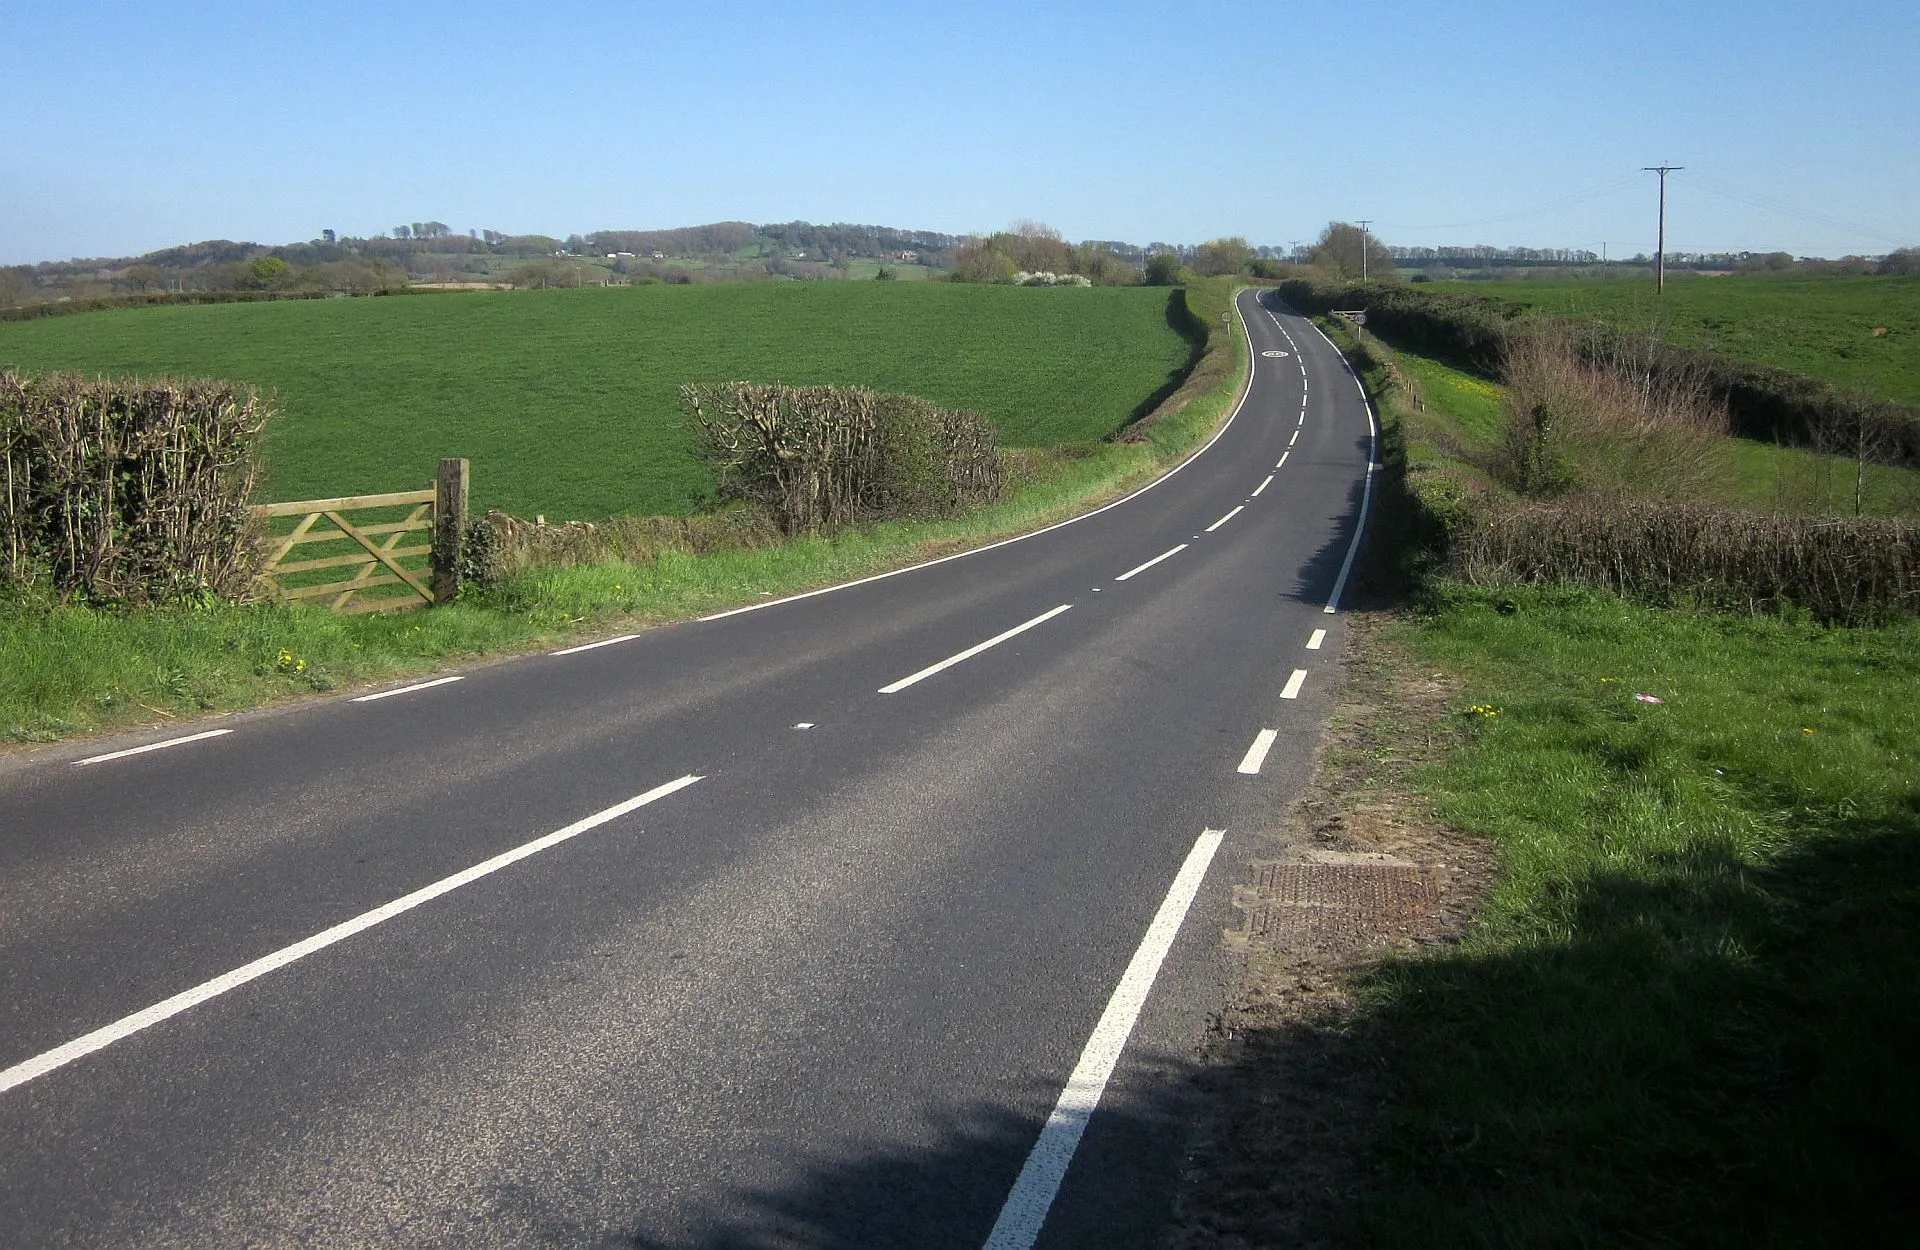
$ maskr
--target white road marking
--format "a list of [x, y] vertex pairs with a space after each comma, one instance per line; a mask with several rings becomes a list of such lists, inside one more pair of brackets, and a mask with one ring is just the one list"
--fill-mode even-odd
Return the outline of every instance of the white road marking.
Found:
[[973, 657], [1070, 609], [1073, 605], [1063, 604], [985, 641], [977, 644], [907, 677], [883, 687], [878, 692], [884, 694], [896, 693], [946, 669]]
[[1274, 474], [1269, 474], [1252, 494], [1256, 497], [1265, 490], [1274, 478]]
[[1148, 569], [1160, 562], [1186, 549], [1188, 544], [1183, 543], [1131, 569], [1115, 578], [1115, 582], [1123, 582]]
[[1258, 774], [1277, 736], [1277, 730], [1263, 728], [1258, 733], [1237, 767], [1237, 773], [1251, 775]]
[[552, 656], [564, 656], [625, 642], [638, 638], [639, 634], [628, 634], [579, 645], [554, 651], [548, 654]]
[[358, 702], [373, 701], [443, 685], [463, 680], [464, 676], [456, 675], [427, 681], [415, 684], [356, 697], [349, 701]]
[[799, 730], [806, 730], [815, 727], [815, 723], [811, 722], [799, 722], [794, 725], [792, 729]]
[[[1070, 525], [1076, 524], [1128, 503], [1171, 479], [1209, 451], [1236, 421], [1252, 389], [1253, 370], [1250, 364], [1247, 382], [1226, 419], [1210, 439], [1169, 472], [1129, 494], [1106, 505], [1031, 532], [906, 567], [777, 599], [747, 605], [697, 618], [702, 623], [773, 607], [851, 588], [980, 554], [1008, 545], [1029, 540]], [[1241, 326], [1248, 349], [1252, 351], [1251, 330], [1243, 316]]]
[[1290, 450], [1284, 452], [1281, 458], [1275, 465], [1276, 470], [1283, 467], [1287, 459], [1290, 455]]
[[1307, 671], [1303, 669], [1295, 669], [1291, 674], [1281, 693], [1281, 699], [1297, 699], [1307, 675]]
[[1300, 430], [1297, 428], [1290, 438], [1289, 447], [1291, 447], [1296, 443], [1299, 436]]
[[1245, 505], [1237, 506], [1214, 523], [1206, 528], [1206, 532], [1213, 532], [1230, 520], [1236, 515], [1243, 510]]
[[1202, 833], [1187, 857], [1118, 984], [1010, 1192], [985, 1245], [986, 1250], [1027, 1250], [1034, 1245], [1081, 1139], [1150, 992], [1158, 972], [1179, 931], [1225, 832], [1209, 829]]
[[1315, 629], [1306, 644], [1306, 648], [1316, 650], [1320, 649], [1327, 633], [1326, 629]]
[[229, 734], [231, 729], [215, 729], [86, 758], [74, 762], [76, 767], [110, 761]]
[[[1362, 505], [1355, 532], [1328, 602], [1323, 609], [1323, 613], [1332, 614], [1336, 612], [1362, 541], [1370, 508], [1373, 474], [1377, 457], [1378, 432], [1372, 403], [1361, 386], [1361, 395], [1369, 424], [1369, 459], [1364, 478]], [[1358, 386], [1359, 380], [1350, 363], [1341, 355], [1342, 362]], [[1330, 347], [1334, 346], [1331, 340], [1317, 325], [1313, 326]]]
[[0, 1072], [0, 1093], [15, 1088], [125, 1038], [491, 874], [702, 780], [700, 776], [688, 775], [662, 785], [438, 881], [269, 954]]

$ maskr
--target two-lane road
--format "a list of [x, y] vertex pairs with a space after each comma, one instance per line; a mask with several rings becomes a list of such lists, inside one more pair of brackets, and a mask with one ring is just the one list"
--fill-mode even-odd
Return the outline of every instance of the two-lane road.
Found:
[[1238, 414], [1207, 449], [1145, 492], [1041, 534], [881, 578], [599, 645], [493, 665], [383, 698], [334, 699], [157, 734], [36, 751], [0, 764], [0, 1237], [5, 1245], [984, 1245], [1145, 1245], [1165, 1211], [1181, 1149], [1176, 1070], [1190, 1055], [1234, 970], [1219, 946], [1239, 865], [1234, 831], [1265, 823], [1301, 783], [1330, 699], [1341, 618], [1330, 610], [1363, 514], [1374, 427], [1352, 374], [1311, 324], [1248, 292], [1239, 301], [1256, 367]]

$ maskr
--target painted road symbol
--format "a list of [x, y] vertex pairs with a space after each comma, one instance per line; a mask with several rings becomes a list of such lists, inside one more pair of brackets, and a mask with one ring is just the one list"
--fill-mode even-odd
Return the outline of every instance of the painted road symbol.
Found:
[[1289, 353], [1279, 350], [1267, 350], [1260, 353], [1265, 357], [1286, 357]]

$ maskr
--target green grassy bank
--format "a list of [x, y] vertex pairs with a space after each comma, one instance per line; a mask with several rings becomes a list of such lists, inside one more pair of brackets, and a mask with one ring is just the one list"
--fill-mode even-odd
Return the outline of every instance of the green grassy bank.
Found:
[[1426, 289], [1469, 292], [1538, 311], [1602, 320], [1626, 330], [1648, 332], [1673, 345], [1713, 351], [1735, 359], [1784, 369], [1920, 407], [1920, 279], [1896, 276], [1763, 274], [1706, 276], [1672, 275], [1663, 294], [1647, 281], [1436, 282]]
[[1679, 1245], [1898, 1245], [1920, 1165], [1920, 1096], [1906, 1071], [1920, 1044], [1920, 691], [1920, 626], [1830, 630], [1796, 619], [1706, 616], [1649, 610], [1586, 591], [1476, 590], [1440, 585], [1428, 611], [1401, 624], [1394, 639], [1406, 659], [1464, 682], [1455, 722], [1465, 742], [1418, 780], [1441, 820], [1496, 847], [1503, 870], [1463, 942], [1438, 957], [1395, 959], [1360, 978], [1358, 1028], [1385, 1051], [1394, 1098], [1348, 1231], [1359, 1244], [1416, 1246]]
[[265, 501], [414, 489], [428, 482], [441, 456], [472, 460], [475, 506], [561, 519], [692, 513], [711, 501], [711, 477], [695, 459], [676, 397], [681, 383], [743, 380], [864, 386], [985, 412], [1011, 447], [1044, 447], [1103, 439], [1177, 381], [1192, 349], [1170, 320], [1169, 291], [1151, 288], [1042, 289], [919, 283], [865, 282], [649, 286], [142, 308], [0, 325], [0, 365], [109, 374], [181, 374], [247, 381], [274, 393], [281, 414], [267, 432]]
[[[1920, 623], [1909, 617], [1874, 628], [1824, 627], [1802, 612], [1739, 616], [1646, 607], [1600, 591], [1559, 586], [1464, 586], [1412, 550], [1415, 504], [1490, 487], [1473, 462], [1502, 436], [1499, 389], [1419, 356], [1377, 353], [1393, 364], [1375, 366], [1389, 453], [1370, 583], [1399, 607], [1377, 639], [1384, 664], [1458, 690], [1445, 721], [1423, 731], [1453, 746], [1409, 777], [1419, 804], [1408, 823], [1433, 819], [1492, 848], [1500, 866], [1460, 940], [1382, 961], [1352, 978], [1353, 1005], [1338, 1030], [1384, 1096], [1328, 1235], [1335, 1243], [1371, 1246], [1840, 1246], [1905, 1244], [1920, 1158], [1920, 1095], [1905, 1072], [1920, 1040]], [[1755, 480], [1736, 474], [1727, 491], [1754, 494]], [[1371, 713], [1391, 723], [1406, 713], [1389, 705]]]

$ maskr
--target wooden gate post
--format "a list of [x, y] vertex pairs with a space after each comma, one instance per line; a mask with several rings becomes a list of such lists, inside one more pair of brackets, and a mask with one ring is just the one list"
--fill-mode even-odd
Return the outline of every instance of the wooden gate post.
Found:
[[432, 588], [434, 603], [448, 603], [457, 598], [460, 588], [460, 566], [468, 503], [469, 481], [469, 460], [462, 458], [446, 458], [441, 460], [435, 488], [434, 531], [432, 547]]

